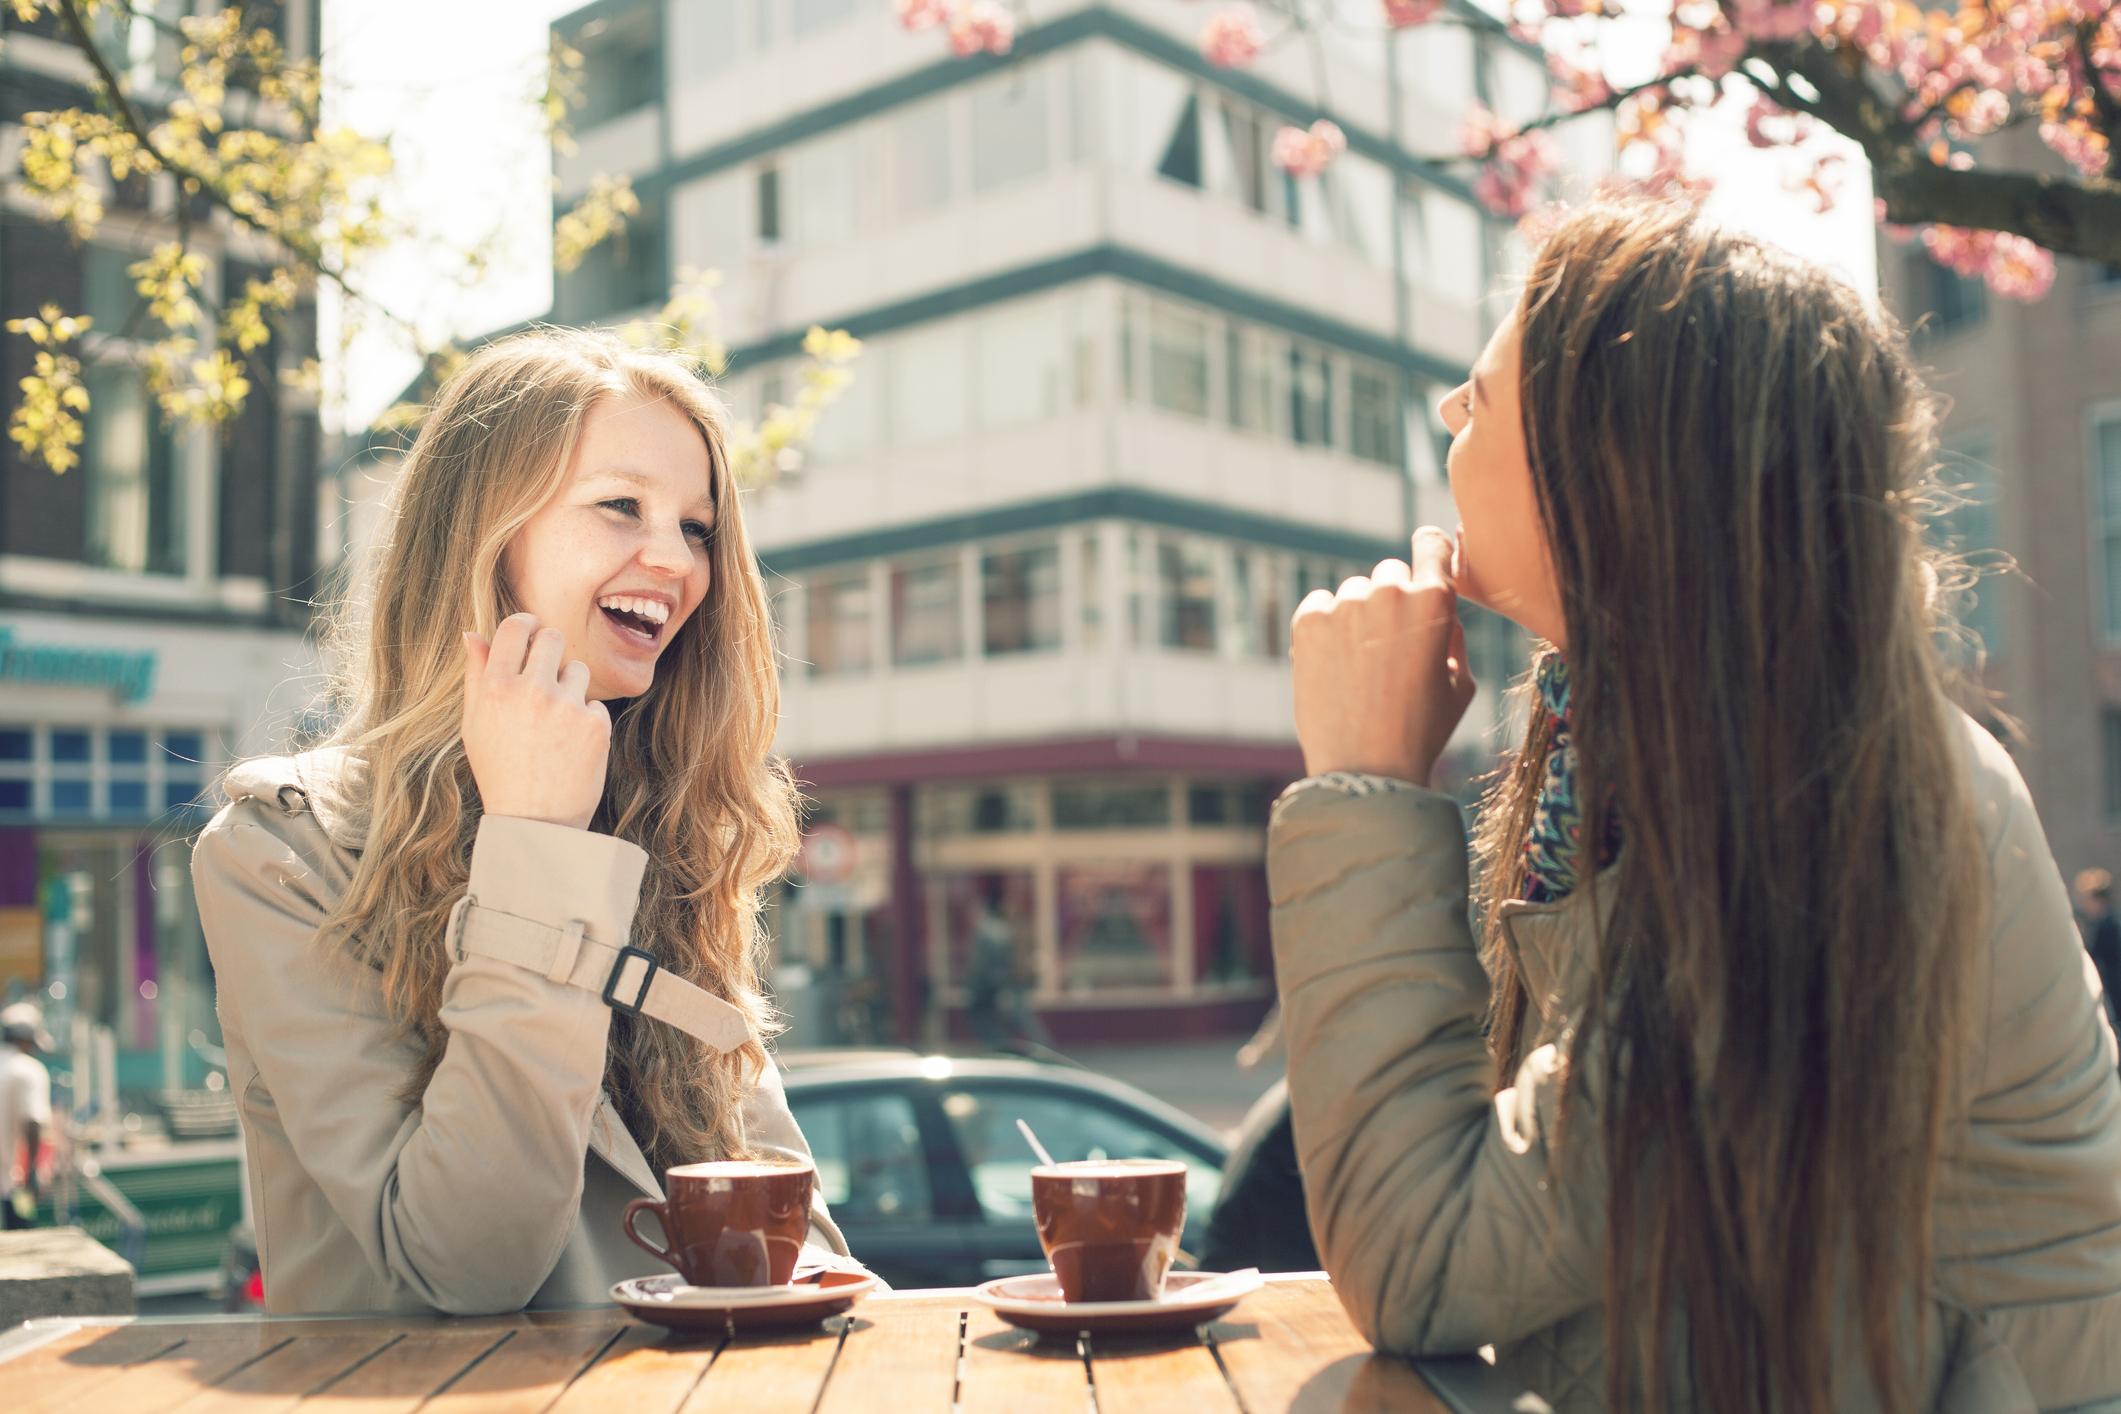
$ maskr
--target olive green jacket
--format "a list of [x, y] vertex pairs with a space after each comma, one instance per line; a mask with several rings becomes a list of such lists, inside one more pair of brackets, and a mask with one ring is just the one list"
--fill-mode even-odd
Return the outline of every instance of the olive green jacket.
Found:
[[[1468, 923], [1468, 859], [1460, 811], [1449, 797], [1411, 787], [1358, 794], [1310, 780], [1285, 795], [1272, 816], [1268, 861], [1295, 1133], [1316, 1245], [1351, 1318], [1377, 1348], [1415, 1355], [1466, 1353], [1494, 1345], [1499, 1368], [1562, 1410], [1601, 1408], [1604, 1392], [1602, 1287], [1606, 1197], [1594, 1139], [1558, 1158], [1549, 1148], [1569, 1040], [1586, 1015], [1588, 945], [1598, 911], [1611, 916], [1613, 871], [1557, 905], [1506, 904], [1502, 928], [1535, 1003], [1536, 1031], [1514, 1087], [1494, 1095], [1482, 1027], [1490, 990]], [[1972, 1100], [1949, 1137], [1935, 1205], [1936, 1291], [1924, 1364], [1911, 1372], [1928, 1406], [1957, 1412], [2121, 1407], [2121, 1087], [2096, 975], [2079, 941], [2061, 880], [2021, 777], [2003, 748], [1967, 719], [1967, 764], [1994, 883], [1993, 924], [1977, 987], [1987, 1029], [1972, 1068]], [[1866, 1408], [1872, 1397], [1859, 1341], [1836, 1351], [1837, 1408]], [[1587, 1075], [1571, 1096], [1571, 1133], [1595, 1135], [1601, 1096]]]
[[[535, 821], [489, 816], [479, 823], [467, 891], [435, 946], [452, 952], [439, 1018], [449, 1034], [444, 1056], [417, 1104], [399, 1098], [423, 1051], [387, 1014], [378, 972], [315, 938], [366, 845], [364, 819], [349, 805], [336, 752], [244, 762], [223, 782], [230, 800], [196, 842], [192, 867], [250, 1171], [252, 1216], [271, 1313], [438, 1312], [466, 1314], [603, 1303], [613, 1282], [662, 1269], [622, 1234], [621, 1213], [633, 1197], [662, 1197], [659, 1183], [603, 1086], [612, 1010], [604, 986], [620, 968], [612, 993], [728, 1051], [749, 1034], [738, 1009], [616, 950], [628, 942], [647, 856], [630, 841]], [[746, 1143], [763, 1152], [809, 1157], [770, 1060], [743, 1108]], [[810, 1243], [843, 1258], [847, 1246], [818, 1199]]]

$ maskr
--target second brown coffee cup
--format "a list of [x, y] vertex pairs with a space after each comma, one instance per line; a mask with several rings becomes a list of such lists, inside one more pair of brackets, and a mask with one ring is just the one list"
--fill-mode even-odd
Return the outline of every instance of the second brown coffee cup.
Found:
[[[626, 1207], [622, 1224], [630, 1240], [673, 1267], [691, 1286], [782, 1286], [790, 1281], [807, 1231], [814, 1171], [810, 1165], [744, 1161], [714, 1161], [673, 1167], [666, 1175], [664, 1200], [636, 1199]], [[660, 1220], [665, 1246], [654, 1245], [636, 1230], [637, 1217], [651, 1211]]]
[[1149, 1301], [1161, 1295], [1164, 1279], [1176, 1255], [1185, 1220], [1186, 1170], [1181, 1162], [1161, 1160], [1094, 1160], [1038, 1166], [1032, 1170], [1033, 1208], [1039, 1236], [1066, 1302]]

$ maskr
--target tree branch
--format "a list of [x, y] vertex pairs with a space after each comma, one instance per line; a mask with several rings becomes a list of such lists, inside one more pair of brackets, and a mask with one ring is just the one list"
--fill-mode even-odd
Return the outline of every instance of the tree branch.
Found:
[[115, 110], [115, 115], [157, 165], [204, 194], [217, 207], [235, 221], [296, 254], [306, 268], [337, 286], [345, 295], [382, 314], [420, 345], [422, 341], [415, 325], [361, 292], [324, 258], [322, 251], [238, 209], [214, 181], [163, 153], [92, 37], [76, 0], [58, 0], [73, 43], [94, 68], [103, 99]]
[[2015, 233], [2060, 254], [2121, 266], [2121, 182], [2080, 181], [2034, 173], [1980, 169], [1957, 170], [1932, 164], [1920, 154], [1904, 149], [1889, 162], [1872, 161], [1875, 190], [1885, 203], [1887, 219], [1897, 224], [1935, 223]]
[[2079, 57], [2084, 68], [2086, 85], [2090, 92], [2098, 125], [2108, 141], [2106, 176], [2110, 179], [2121, 179], [2121, 100], [2108, 90], [2105, 79], [2093, 59], [2094, 43], [2102, 19], [2097, 18], [2083, 21], [2074, 32]]
[[1616, 109], [1620, 104], [1650, 91], [1667, 88], [1674, 82], [1699, 75], [1698, 67], [1689, 66], [1625, 89], [1610, 90], [1604, 99], [1581, 108], [1558, 110], [1530, 120], [1514, 130], [1513, 135], [1545, 129], [1591, 113]]

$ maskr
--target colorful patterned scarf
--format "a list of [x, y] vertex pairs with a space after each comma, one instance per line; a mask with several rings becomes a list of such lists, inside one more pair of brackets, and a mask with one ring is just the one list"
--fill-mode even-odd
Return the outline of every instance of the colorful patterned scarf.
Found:
[[[1536, 676], [1537, 711], [1546, 713], [1552, 724], [1545, 775], [1526, 842], [1523, 898], [1534, 903], [1552, 903], [1568, 897], [1578, 885], [1576, 862], [1584, 815], [1577, 793], [1577, 762], [1569, 725], [1570, 687], [1564, 657], [1554, 652], [1541, 663]], [[1617, 855], [1621, 841], [1617, 813], [1608, 809], [1598, 852], [1597, 868], [1603, 870]]]

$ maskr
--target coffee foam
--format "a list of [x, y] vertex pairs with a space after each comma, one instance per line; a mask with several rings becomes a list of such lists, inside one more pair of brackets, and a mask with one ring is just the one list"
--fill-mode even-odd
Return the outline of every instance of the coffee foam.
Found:
[[809, 1171], [812, 1165], [806, 1163], [782, 1163], [748, 1160], [723, 1160], [699, 1162], [672, 1167], [667, 1172], [671, 1178], [741, 1178], [782, 1176]]
[[1163, 1176], [1172, 1174], [1183, 1175], [1186, 1171], [1183, 1163], [1169, 1160], [1083, 1160], [1036, 1166], [1032, 1171], [1032, 1177], [1079, 1180], [1121, 1180]]

